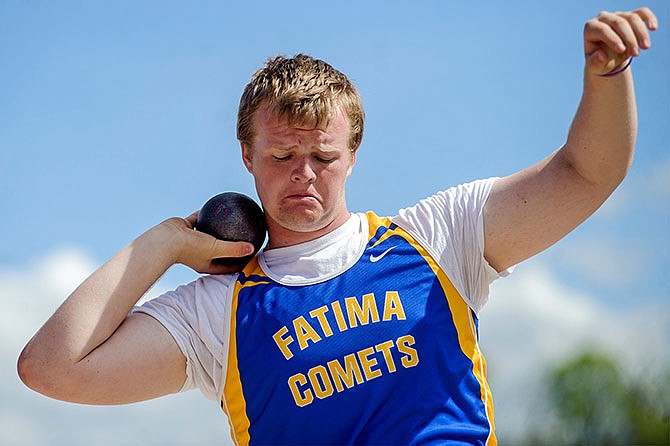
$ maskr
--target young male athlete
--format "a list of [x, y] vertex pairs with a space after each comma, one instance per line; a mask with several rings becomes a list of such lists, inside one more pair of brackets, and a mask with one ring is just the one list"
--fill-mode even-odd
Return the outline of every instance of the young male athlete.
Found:
[[[240, 444], [495, 444], [492, 400], [486, 380], [486, 366], [478, 345], [478, 312], [487, 300], [489, 283], [515, 264], [550, 246], [592, 214], [619, 184], [632, 162], [637, 127], [630, 59], [650, 47], [648, 30], [658, 27], [653, 12], [644, 8], [632, 12], [602, 13], [585, 25], [584, 93], [565, 145], [536, 165], [505, 178], [482, 180], [444, 190], [391, 218], [348, 212], [344, 185], [353, 168], [363, 132], [363, 110], [358, 93], [346, 77], [324, 62], [306, 56], [276, 57], [254, 75], [241, 100], [237, 127], [244, 164], [253, 177], [269, 223], [269, 243], [240, 273], [213, 263], [214, 258], [247, 255], [253, 248], [247, 244], [223, 242], [192, 229], [196, 216], [168, 219], [134, 240], [80, 285], [28, 343], [19, 360], [20, 376], [29, 387], [54, 398], [89, 404], [123, 404], [198, 387], [208, 397], [219, 401], [229, 418], [233, 439]], [[139, 307], [132, 308], [149, 287], [175, 262], [209, 274]]]

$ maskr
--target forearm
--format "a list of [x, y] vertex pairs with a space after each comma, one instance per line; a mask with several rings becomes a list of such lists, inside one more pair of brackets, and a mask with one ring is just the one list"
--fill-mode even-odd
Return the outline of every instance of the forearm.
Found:
[[140, 236], [124, 248], [83, 282], [66, 300], [30, 341], [26, 347], [25, 352], [54, 368], [69, 367], [76, 364], [111, 336], [121, 324], [133, 306], [173, 263], [170, 252], [170, 244], [166, 242], [165, 230], [158, 226]]
[[613, 78], [600, 77], [592, 73], [585, 73], [583, 96], [569, 132], [567, 142], [561, 151], [567, 162], [589, 183], [609, 191], [618, 185], [626, 174], [632, 163], [637, 132], [637, 117], [632, 73], [629, 69]]
[[625, 66], [630, 57], [636, 57], [652, 46], [649, 31], [657, 29], [658, 22], [650, 8], [643, 7], [632, 11], [602, 12], [596, 17], [586, 22], [584, 29], [584, 50], [585, 60], [583, 97], [569, 132], [567, 143], [559, 153], [557, 160], [564, 163], [578, 174], [576, 178], [591, 186], [589, 193], [595, 192], [600, 198], [604, 198], [620, 183], [632, 163], [637, 131], [637, 119], [632, 69], [618, 70]]

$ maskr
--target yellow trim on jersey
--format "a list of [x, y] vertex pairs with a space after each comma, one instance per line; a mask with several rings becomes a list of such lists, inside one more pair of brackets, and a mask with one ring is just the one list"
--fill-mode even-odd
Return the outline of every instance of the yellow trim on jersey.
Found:
[[222, 400], [222, 407], [228, 418], [230, 429], [232, 439], [236, 445], [248, 445], [250, 440], [249, 433], [250, 422], [246, 414], [246, 402], [243, 394], [237, 360], [236, 341], [236, 315], [238, 303], [238, 296], [241, 285], [237, 283], [233, 292], [229, 341], [228, 364]]
[[[473, 312], [431, 255], [404, 230], [399, 227], [396, 229], [387, 231], [376, 244], [396, 233], [400, 235], [414, 247], [426, 261], [437, 277], [446, 296], [457, 332], [461, 350], [473, 362], [473, 373], [480, 384], [482, 392], [481, 399], [484, 404], [490, 427], [490, 433], [485, 445], [496, 446], [497, 442], [494, 425], [494, 411], [492, 395], [486, 377], [486, 362], [478, 344], [475, 323], [472, 316]], [[380, 226], [389, 227], [392, 222], [390, 219], [377, 216], [373, 213], [367, 213], [371, 238], [374, 234], [372, 228], [376, 229]]]
[[[243, 391], [237, 359], [236, 318], [239, 292], [244, 288], [251, 286], [258, 285], [260, 282], [249, 282], [244, 283], [236, 282], [233, 292], [231, 306], [231, 315], [227, 372], [221, 404], [223, 410], [228, 418], [231, 436], [236, 445], [248, 445], [250, 441], [250, 436], [249, 432], [250, 424], [246, 410], [246, 402]], [[258, 263], [257, 256], [247, 264], [243, 271], [248, 277], [253, 274], [260, 274], [264, 275]]]

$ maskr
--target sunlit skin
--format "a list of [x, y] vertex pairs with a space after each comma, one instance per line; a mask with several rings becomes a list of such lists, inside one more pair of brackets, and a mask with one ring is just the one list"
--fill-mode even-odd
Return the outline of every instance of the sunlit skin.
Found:
[[345, 199], [345, 184], [355, 163], [356, 155], [348, 147], [350, 128], [348, 118], [340, 111], [328, 125], [317, 128], [310, 126], [292, 126], [280, 119], [266, 105], [260, 107], [254, 115], [255, 136], [251, 146], [242, 143], [242, 153], [244, 164], [254, 178], [257, 192], [265, 210], [269, 231], [269, 248], [288, 246], [315, 239], [344, 224], [350, 216]]

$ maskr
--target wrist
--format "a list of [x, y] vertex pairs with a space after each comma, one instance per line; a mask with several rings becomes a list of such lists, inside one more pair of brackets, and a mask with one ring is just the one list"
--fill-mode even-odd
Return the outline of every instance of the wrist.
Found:
[[629, 58], [625, 60], [609, 72], [602, 74], [598, 74], [599, 77], [613, 77], [618, 75], [622, 73], [627, 70], [630, 66], [633, 60], [633, 57], [629, 57]]
[[174, 264], [178, 263], [179, 255], [181, 248], [181, 238], [179, 235], [180, 231], [171, 219], [169, 219], [153, 227], [145, 232], [131, 243], [138, 249], [151, 254], [152, 257], [157, 263], [162, 264], [167, 268]]

